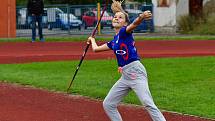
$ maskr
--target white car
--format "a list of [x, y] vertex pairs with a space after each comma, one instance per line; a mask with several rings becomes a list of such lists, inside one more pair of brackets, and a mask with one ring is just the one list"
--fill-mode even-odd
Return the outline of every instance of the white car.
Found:
[[[77, 18], [77, 17], [70, 13], [69, 14], [65, 13], [59, 8], [44, 8], [44, 12], [42, 20], [43, 26], [44, 27], [48, 27], [48, 29], [56, 28], [67, 29], [71, 29], [76, 28], [81, 29], [82, 23], [82, 21]], [[22, 9], [17, 9], [17, 25], [18, 29], [29, 29], [31, 24], [31, 17], [27, 15], [27, 8], [20, 8]]]
[[70, 13], [68, 14], [69, 13], [64, 13], [61, 9], [57, 8], [46, 8], [45, 11], [47, 11], [48, 29], [57, 28], [65, 29], [69, 29], [78, 28], [80, 30], [82, 25], [82, 21], [77, 18], [77, 17]]

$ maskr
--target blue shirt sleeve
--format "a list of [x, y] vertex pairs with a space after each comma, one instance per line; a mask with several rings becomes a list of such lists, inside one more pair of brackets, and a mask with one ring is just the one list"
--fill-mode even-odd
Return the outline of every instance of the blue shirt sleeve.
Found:
[[113, 50], [113, 46], [112, 48], [113, 44], [113, 40], [108, 42], [107, 41], [107, 46], [112, 50]]

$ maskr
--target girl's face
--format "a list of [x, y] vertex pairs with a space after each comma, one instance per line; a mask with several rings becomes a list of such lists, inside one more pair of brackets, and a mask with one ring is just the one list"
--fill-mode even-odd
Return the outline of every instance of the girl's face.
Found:
[[121, 12], [117, 12], [114, 16], [112, 22], [112, 26], [115, 28], [120, 28], [126, 25], [127, 25], [125, 14]]

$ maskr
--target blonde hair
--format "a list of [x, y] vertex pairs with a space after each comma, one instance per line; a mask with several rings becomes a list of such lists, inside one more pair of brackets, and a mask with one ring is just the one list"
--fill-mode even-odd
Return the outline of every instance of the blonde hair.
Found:
[[114, 14], [118, 12], [125, 12], [122, 7], [121, 5], [123, 1], [120, 1], [112, 0], [113, 2], [111, 6], [111, 8]]
[[113, 1], [113, 2], [111, 6], [111, 8], [114, 14], [118, 12], [121, 12], [125, 15], [126, 21], [129, 25], [130, 22], [128, 14], [124, 11], [124, 10], [121, 5], [122, 4], [124, 0], [122, 1], [111, 0]]

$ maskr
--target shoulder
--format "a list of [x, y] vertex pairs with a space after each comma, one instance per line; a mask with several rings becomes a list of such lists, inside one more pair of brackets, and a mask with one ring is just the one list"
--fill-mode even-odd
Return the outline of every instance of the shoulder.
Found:
[[119, 35], [123, 36], [121, 35], [127, 36], [132, 35], [132, 31], [131, 33], [129, 33], [126, 31], [127, 27], [128, 26], [124, 26], [120, 29], [119, 34]]
[[126, 30], [127, 26], [123, 26], [120, 30], [120, 32], [126, 32]]
[[126, 30], [127, 26], [124, 26], [120, 29], [119, 34], [119, 35], [123, 35], [126, 34]]

